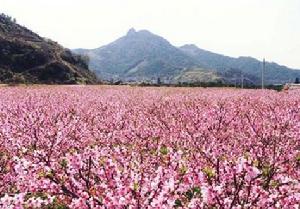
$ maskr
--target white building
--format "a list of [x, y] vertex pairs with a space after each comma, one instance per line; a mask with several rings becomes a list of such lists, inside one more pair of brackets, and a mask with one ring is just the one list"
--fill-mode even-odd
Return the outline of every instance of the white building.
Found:
[[289, 90], [300, 89], [300, 84], [288, 83], [286, 84], [285, 84], [284, 88], [285, 90]]

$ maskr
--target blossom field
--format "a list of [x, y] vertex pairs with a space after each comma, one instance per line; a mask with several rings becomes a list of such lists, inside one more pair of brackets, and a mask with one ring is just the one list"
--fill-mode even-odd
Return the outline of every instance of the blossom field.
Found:
[[132, 208], [169, 208], [240, 209], [245, 208], [300, 209], [300, 91], [279, 92], [268, 90], [255, 90], [180, 88], [154, 88], [91, 86], [35, 86], [30, 87], [0, 87], [0, 208], [24, 209], [39, 208], [47, 209]]

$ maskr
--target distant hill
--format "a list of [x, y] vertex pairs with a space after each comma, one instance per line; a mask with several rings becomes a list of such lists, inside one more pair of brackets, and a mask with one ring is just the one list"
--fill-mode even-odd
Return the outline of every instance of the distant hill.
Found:
[[[243, 75], [245, 84], [254, 85], [260, 85], [261, 81], [261, 75], [262, 63], [254, 58], [248, 57], [244, 57], [234, 58], [214, 53], [201, 49], [194, 45], [185, 45], [178, 48], [172, 45], [165, 39], [150, 32], [145, 30], [137, 31], [131, 28], [126, 35], [111, 43], [105, 46], [95, 49], [88, 50], [84, 49], [77, 49], [73, 51], [90, 57], [90, 68], [95, 71], [97, 75], [106, 80], [139, 81], [147, 81], [159, 78], [163, 81], [172, 83], [183, 82], [210, 82], [221, 81], [224, 83], [232, 83], [240, 82]], [[281, 66], [275, 63], [266, 63], [265, 84], [274, 84], [290, 82], [294, 81], [296, 77], [300, 77], [300, 71]]]
[[35, 83], [58, 84], [94, 83], [97, 81], [96, 77], [93, 72], [89, 71], [87, 62], [82, 56], [74, 55], [71, 51], [64, 48], [55, 42], [43, 38], [24, 27], [18, 24], [10, 17], [0, 13], [0, 83]]
[[[222, 55], [204, 50], [199, 48], [195, 45], [185, 45], [179, 48], [195, 60], [197, 60], [198, 64], [205, 68], [213, 69], [217, 71], [225, 80], [229, 81], [233, 81], [235, 76], [239, 78], [242, 72], [248, 81], [249, 82], [253, 82], [257, 84], [261, 83], [261, 76], [262, 62], [258, 60], [251, 57], [244, 57], [234, 58]], [[300, 77], [300, 70], [296, 70], [288, 68], [284, 66], [279, 65], [275, 63], [266, 62], [266, 68], [264, 77], [267, 84], [272, 84], [292, 82], [294, 81], [296, 77]], [[232, 77], [232, 79], [229, 78]]]
[[[197, 61], [176, 47], [172, 46], [167, 40], [150, 32], [145, 30], [137, 31], [131, 28], [125, 36], [105, 46], [91, 50], [79, 49], [73, 50], [77, 53], [90, 57], [90, 68], [94, 70], [100, 77], [107, 80], [140, 81], [149, 81], [159, 78], [163, 81], [168, 82], [177, 82], [176, 78], [185, 82], [188, 77], [184, 75], [191, 70], [195, 73], [199, 72], [198, 79], [202, 79], [201, 75], [205, 74], [205, 79], [214, 73], [208, 72], [198, 66]], [[218, 76], [212, 76], [213, 79]]]

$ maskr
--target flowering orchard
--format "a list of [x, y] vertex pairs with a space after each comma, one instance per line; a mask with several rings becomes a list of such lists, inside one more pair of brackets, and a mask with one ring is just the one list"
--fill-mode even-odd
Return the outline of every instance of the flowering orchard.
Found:
[[281, 92], [256, 90], [213, 89], [111, 87], [57, 87], [0, 87], [0, 208], [26, 209], [33, 208], [58, 209], [69, 208], [87, 209], [92, 208], [223, 208], [274, 208], [300, 209], [300, 91]]

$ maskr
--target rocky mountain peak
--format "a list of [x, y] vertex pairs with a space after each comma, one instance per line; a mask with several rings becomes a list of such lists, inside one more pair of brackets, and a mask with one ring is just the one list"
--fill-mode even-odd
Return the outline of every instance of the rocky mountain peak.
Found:
[[127, 32], [127, 36], [130, 36], [136, 34], [136, 30], [133, 28], [129, 29], [129, 31]]
[[194, 44], [186, 44], [182, 46], [179, 48], [193, 49], [200, 49]]

